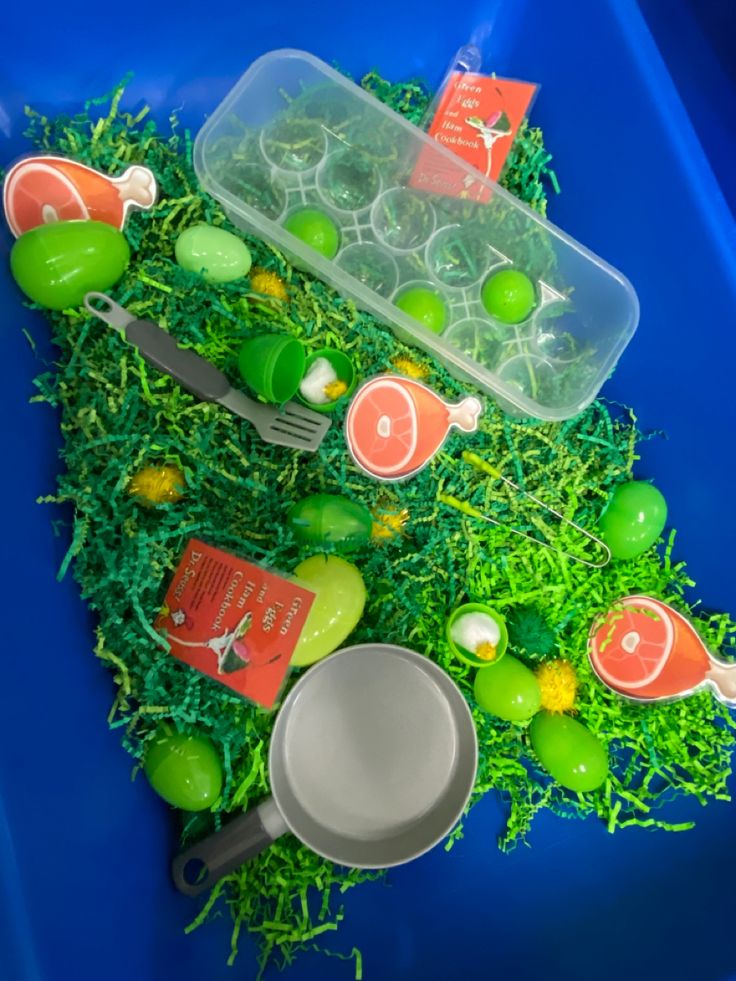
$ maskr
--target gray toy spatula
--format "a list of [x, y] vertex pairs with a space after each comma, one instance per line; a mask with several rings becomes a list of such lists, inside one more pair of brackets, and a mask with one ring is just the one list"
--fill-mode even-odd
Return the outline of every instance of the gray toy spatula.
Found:
[[186, 389], [202, 400], [220, 404], [252, 424], [265, 442], [314, 452], [320, 445], [332, 422], [328, 418], [294, 402], [288, 402], [281, 409], [254, 401], [232, 386], [223, 372], [195, 352], [181, 347], [169, 333], [152, 321], [139, 320], [103, 293], [91, 292], [85, 295], [84, 303], [89, 312], [119, 331], [128, 342], [135, 346], [145, 360], [174, 379]]

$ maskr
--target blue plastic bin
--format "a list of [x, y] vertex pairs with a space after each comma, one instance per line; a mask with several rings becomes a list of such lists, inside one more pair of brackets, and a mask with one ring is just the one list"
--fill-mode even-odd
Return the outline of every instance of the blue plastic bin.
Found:
[[[169, 2], [109, 7], [72, 0], [64, 5], [13, 6], [3, 13], [4, 56], [0, 64], [0, 159], [7, 162], [23, 150], [24, 103], [52, 112], [75, 109], [84, 98], [107, 91], [130, 67], [137, 72], [128, 99], [149, 101], [163, 120], [174, 107], [195, 130], [253, 58], [274, 47], [302, 47], [357, 74], [374, 67], [395, 79], [419, 73], [436, 83], [449, 57], [479, 23], [491, 23], [495, 70], [543, 83], [533, 118], [545, 128], [564, 192], [549, 208], [553, 220], [627, 274], [641, 296], [642, 325], [603, 394], [634, 406], [642, 428], [668, 434], [643, 445], [638, 474], [654, 478], [668, 499], [672, 522], [680, 529], [675, 555], [687, 559], [705, 606], [736, 611], [736, 523], [733, 519], [733, 374], [736, 363], [736, 241], [733, 220], [684, 107], [636, 4], [627, 0], [512, 0], [474, 5], [372, 3], [363, 5], [221, 3], [211, 10]], [[175, 837], [172, 817], [143, 781], [130, 782], [131, 762], [105, 723], [113, 688], [111, 678], [91, 654], [93, 624], [70, 577], [59, 585], [54, 578], [68, 541], [51, 533], [54, 511], [33, 502], [53, 490], [59, 443], [56, 416], [48, 407], [28, 404], [40, 359], [54, 359], [43, 321], [23, 310], [6, 270], [10, 240], [2, 230], [2, 278], [3, 571], [0, 706], [0, 977], [5, 981], [215, 981], [255, 977], [254, 948], [244, 936], [235, 968], [226, 968], [230, 925], [226, 915], [188, 937], [182, 932], [197, 906], [174, 891], [167, 874]], [[540, 817], [526, 847], [504, 857], [494, 844], [502, 823], [502, 805], [490, 794], [467, 820], [466, 833], [449, 857], [441, 850], [345, 896], [345, 921], [332, 946], [343, 952], [360, 945], [367, 979], [440, 979], [502, 977], [604, 981], [618, 977], [720, 981], [736, 974], [731, 888], [736, 872], [732, 806], [673, 803], [669, 818], [695, 817], [698, 829], [683, 835], [628, 830], [609, 837], [601, 825]], [[352, 978], [350, 965], [308, 952], [287, 974], [292, 980]], [[38, 344], [34, 354], [21, 331], [28, 328]]]

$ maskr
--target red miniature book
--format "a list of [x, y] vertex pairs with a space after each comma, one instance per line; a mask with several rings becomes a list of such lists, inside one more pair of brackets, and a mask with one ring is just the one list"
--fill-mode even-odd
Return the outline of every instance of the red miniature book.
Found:
[[167, 592], [164, 606], [154, 624], [169, 644], [173, 656], [245, 697], [269, 709], [273, 707], [283, 683], [297, 642], [315, 597], [314, 593], [293, 581], [193, 538], [189, 543]]
[[[537, 88], [534, 83], [492, 77], [480, 74], [459, 71], [453, 73], [444, 90], [428, 132], [437, 142], [450, 149], [484, 175], [495, 181], [499, 178], [520, 125], [528, 113]], [[427, 148], [423, 148], [411, 179], [411, 186], [439, 193], [480, 201], [489, 201], [491, 193], [489, 189]]]

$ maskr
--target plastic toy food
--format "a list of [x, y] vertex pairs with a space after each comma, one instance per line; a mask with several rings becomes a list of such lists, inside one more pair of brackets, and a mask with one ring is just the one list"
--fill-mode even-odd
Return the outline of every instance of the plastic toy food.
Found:
[[599, 532], [602, 539], [609, 547], [612, 557], [618, 559], [632, 559], [644, 552], [660, 537], [667, 519], [667, 504], [661, 492], [651, 484], [641, 481], [630, 481], [618, 486], [613, 493], [606, 509], [599, 520]]
[[540, 688], [535, 675], [520, 661], [511, 655], [507, 655], [494, 664], [492, 670], [479, 670], [476, 675], [474, 685], [474, 693], [476, 701], [481, 709], [508, 722], [523, 722], [528, 720], [539, 710], [541, 697]]
[[110, 224], [98, 221], [60, 221], [52, 224], [41, 225], [20, 236], [12, 247], [10, 258], [12, 275], [20, 289], [33, 301], [50, 309], [61, 310], [81, 305], [87, 292], [107, 290], [121, 278], [129, 262], [130, 251], [124, 235]]
[[157, 731], [147, 748], [144, 763], [144, 770], [153, 789], [171, 805], [189, 811], [199, 811], [211, 807], [219, 797], [222, 789], [223, 775], [220, 759], [211, 740], [201, 735], [188, 735], [177, 732], [167, 725], [162, 725]]
[[284, 223], [284, 227], [292, 234], [325, 257], [331, 260], [337, 253], [340, 241], [338, 229], [334, 222], [324, 213], [314, 208], [304, 208], [291, 214]]
[[614, 691], [630, 699], [645, 702], [683, 697], [705, 687], [710, 688], [718, 699], [731, 706], [736, 706], [736, 665], [720, 661], [712, 656], [689, 621], [669, 605], [648, 596], [627, 596], [616, 602], [605, 615], [594, 623], [589, 637], [588, 652], [592, 667], [602, 682]]
[[366, 596], [365, 585], [359, 571], [354, 565], [335, 555], [315, 555], [302, 562], [295, 568], [294, 575], [299, 581], [316, 592], [316, 597], [295, 648], [290, 664], [301, 667], [312, 664], [338, 648], [357, 625], [364, 608]]
[[448, 404], [431, 389], [415, 381], [399, 376], [382, 375], [369, 380], [358, 390], [349, 407], [346, 420], [346, 442], [355, 462], [370, 475], [386, 481], [401, 480], [414, 474], [428, 464], [441, 447], [451, 428], [456, 427], [467, 433], [475, 431], [482, 406], [478, 398], [470, 397], [455, 405]]
[[448, 618], [446, 626], [446, 636], [452, 652], [459, 660], [477, 667], [486, 667], [495, 665], [504, 655], [508, 641], [506, 626], [503, 617], [490, 607], [480, 603], [468, 603], [460, 606]]
[[608, 759], [607, 752], [595, 736], [581, 723], [568, 716], [542, 711], [535, 715], [529, 727], [529, 734], [532, 747], [543, 768], [563, 787], [576, 792], [594, 791], [604, 783], [608, 774]]
[[323, 494], [315, 494], [302, 499], [291, 508], [287, 516], [287, 521], [295, 535], [302, 542], [317, 545], [332, 545], [340, 551], [349, 552], [354, 550], [371, 539], [373, 520], [369, 511], [358, 503], [339, 495]]
[[11, 168], [5, 179], [3, 196], [5, 215], [12, 232], [17, 237], [43, 224], [72, 220], [91, 220], [104, 222], [122, 231], [128, 213], [132, 208], [149, 209], [155, 203], [157, 191], [156, 181], [150, 170], [138, 165], [130, 167], [119, 177], [112, 178], [82, 164], [61, 157], [43, 156], [24, 159]]
[[227, 283], [243, 277], [249, 272], [251, 265], [251, 255], [246, 245], [241, 239], [224, 229], [200, 223], [184, 230], [179, 236], [175, 245], [175, 254], [177, 262], [182, 268], [202, 275], [206, 280], [216, 283]]
[[482, 287], [481, 300], [487, 312], [502, 323], [516, 324], [526, 320], [536, 305], [535, 287], [527, 275], [516, 269], [503, 269], [489, 277]]
[[441, 334], [448, 322], [448, 313], [446, 305], [439, 294], [433, 290], [422, 287], [411, 287], [400, 294], [396, 299], [396, 306], [435, 333]]

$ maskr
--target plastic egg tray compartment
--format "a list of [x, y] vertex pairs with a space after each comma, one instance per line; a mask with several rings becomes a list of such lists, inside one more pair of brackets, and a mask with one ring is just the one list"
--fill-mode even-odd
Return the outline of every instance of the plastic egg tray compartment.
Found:
[[[638, 305], [633, 290], [624, 277], [366, 93], [308, 54], [275, 51], [255, 62], [198, 135], [194, 163], [203, 186], [219, 200], [234, 223], [277, 244], [297, 266], [315, 273], [391, 325], [398, 337], [435, 355], [456, 375], [498, 398], [508, 411], [549, 419], [568, 418], [592, 401], [637, 325]], [[485, 281], [504, 269], [518, 269], [534, 283], [534, 301], [517, 324], [492, 317], [481, 298]], [[309, 208], [308, 219], [337, 230], [337, 244], [323, 256], [285, 228], [290, 217]], [[396, 304], [414, 289], [403, 310]], [[425, 312], [427, 323], [415, 318]]]

